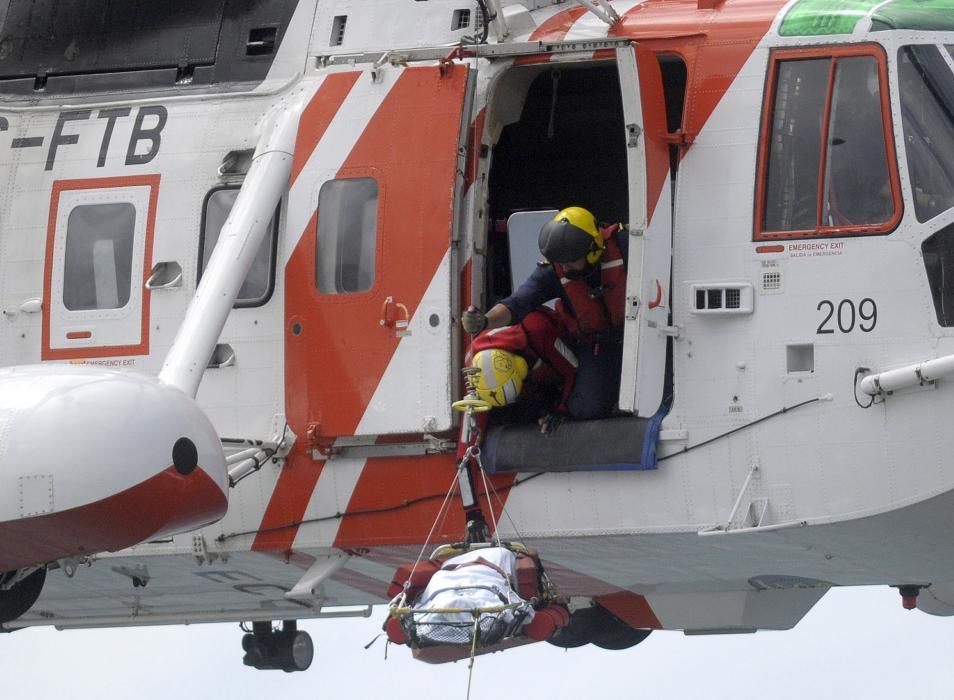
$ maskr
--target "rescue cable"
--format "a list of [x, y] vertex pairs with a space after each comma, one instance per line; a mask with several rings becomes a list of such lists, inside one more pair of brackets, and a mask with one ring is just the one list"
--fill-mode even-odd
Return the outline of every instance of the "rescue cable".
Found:
[[[491, 405], [477, 398], [476, 389], [480, 368], [466, 368], [464, 372], [468, 390], [467, 396], [451, 406], [464, 413], [458, 445], [459, 458], [454, 478], [416, 560], [408, 572], [406, 566], [399, 569], [392, 587], [401, 585], [388, 605], [388, 619], [385, 624], [389, 643], [403, 643], [417, 650], [437, 646], [460, 646], [465, 642], [469, 648], [467, 698], [471, 691], [474, 661], [480, 650], [526, 634], [525, 627], [534, 617], [535, 609], [549, 605], [555, 597], [552, 586], [544, 574], [535, 555], [522, 543], [504, 542], [500, 539], [494, 499], [505, 513], [505, 505], [490, 483], [481, 462], [480, 444], [482, 433], [478, 414], [488, 411]], [[464, 543], [438, 547], [427, 559], [429, 569], [417, 574], [438, 525], [445, 517], [455, 488], [459, 490], [466, 521], [466, 534]], [[529, 594], [523, 590], [519, 593], [519, 556], [533, 564], [533, 588]], [[479, 475], [490, 511], [490, 532], [475, 493], [475, 470]], [[470, 573], [458, 574], [458, 570], [471, 566]]]

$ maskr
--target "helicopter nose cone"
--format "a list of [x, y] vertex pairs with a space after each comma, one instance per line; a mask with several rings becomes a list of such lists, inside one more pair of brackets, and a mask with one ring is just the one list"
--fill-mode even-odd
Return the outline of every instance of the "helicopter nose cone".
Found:
[[157, 537], [191, 530], [219, 519], [227, 509], [227, 466], [219, 437], [207, 417], [190, 396], [149, 376], [74, 365], [38, 365], [0, 369], [0, 571], [49, 562], [56, 559], [120, 549]]

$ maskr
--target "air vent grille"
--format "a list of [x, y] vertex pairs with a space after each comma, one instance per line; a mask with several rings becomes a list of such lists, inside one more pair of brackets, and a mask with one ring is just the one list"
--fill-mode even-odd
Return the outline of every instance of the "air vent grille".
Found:
[[451, 27], [452, 32], [465, 29], [470, 26], [471, 16], [471, 9], [458, 9], [453, 12]]
[[762, 272], [762, 291], [779, 291], [781, 288], [781, 271]]
[[691, 285], [693, 304], [693, 312], [699, 314], [743, 314], [752, 312], [754, 295], [752, 285], [747, 283], [736, 283], [734, 284], [695, 284]]
[[332, 27], [331, 36], [329, 42], [329, 46], [341, 46], [344, 41], [347, 19], [347, 15], [334, 16]]

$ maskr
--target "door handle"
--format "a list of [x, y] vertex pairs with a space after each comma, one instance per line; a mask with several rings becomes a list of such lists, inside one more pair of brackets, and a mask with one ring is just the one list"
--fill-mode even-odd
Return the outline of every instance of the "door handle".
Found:
[[171, 261], [167, 262], [159, 262], [154, 266], [148, 279], [145, 284], [146, 289], [153, 290], [167, 289], [180, 286], [182, 282], [182, 267], [176, 262]]
[[387, 296], [382, 306], [380, 324], [385, 327], [394, 329], [396, 337], [403, 337], [411, 335], [409, 328], [409, 312], [407, 308], [404, 304], [394, 302], [393, 297]]
[[234, 365], [236, 360], [236, 356], [233, 348], [228, 344], [217, 344], [206, 368], [213, 369], [219, 369], [229, 367]]

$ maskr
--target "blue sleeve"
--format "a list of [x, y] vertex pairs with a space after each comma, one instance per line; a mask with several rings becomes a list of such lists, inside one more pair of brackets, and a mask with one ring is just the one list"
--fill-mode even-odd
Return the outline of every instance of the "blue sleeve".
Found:
[[512, 318], [511, 323], [519, 323], [528, 313], [549, 301], [562, 295], [562, 287], [555, 271], [551, 265], [537, 267], [528, 279], [512, 294], [499, 302], [510, 310]]

